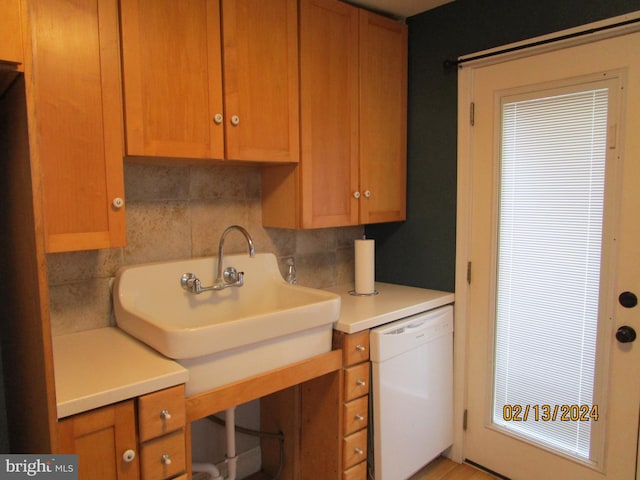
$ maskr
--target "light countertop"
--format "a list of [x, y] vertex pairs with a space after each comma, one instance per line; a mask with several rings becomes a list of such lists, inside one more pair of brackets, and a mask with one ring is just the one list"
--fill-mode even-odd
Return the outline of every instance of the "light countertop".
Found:
[[367, 296], [353, 296], [348, 293], [354, 286], [348, 284], [330, 288], [326, 290], [341, 295], [341, 311], [339, 320], [334, 325], [334, 329], [350, 334], [382, 325], [409, 316], [449, 304], [454, 303], [454, 293], [378, 282], [374, 286], [379, 295]]
[[163, 356], [115, 327], [108, 327], [53, 337], [53, 349], [58, 418], [64, 417], [183, 383], [188, 380], [188, 371], [177, 363]]

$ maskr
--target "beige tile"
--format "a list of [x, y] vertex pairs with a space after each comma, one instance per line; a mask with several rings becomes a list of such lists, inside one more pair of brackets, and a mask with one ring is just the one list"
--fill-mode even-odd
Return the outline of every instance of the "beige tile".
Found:
[[357, 226], [338, 228], [336, 230], [336, 242], [338, 248], [354, 248], [354, 240], [358, 239], [362, 239], [364, 234], [364, 226], [359, 225]]
[[111, 297], [109, 285], [111, 279], [103, 278], [55, 286], [51, 287], [49, 292], [50, 298], [50, 312], [52, 327], [52, 334], [57, 335], [108, 326], [112, 324], [111, 313]]
[[126, 264], [133, 264], [174, 259], [189, 258], [191, 254], [191, 232], [188, 203], [182, 202], [149, 202], [143, 203], [130, 204], [127, 210], [127, 232], [128, 244], [124, 251], [124, 260]]
[[155, 201], [164, 200], [187, 200], [189, 193], [189, 168], [185, 166], [164, 166], [130, 163], [125, 162], [125, 194], [127, 203], [149, 200]]
[[[210, 256], [217, 256], [218, 245], [221, 236], [225, 229], [231, 225], [236, 224], [244, 227], [251, 233], [251, 227], [248, 223], [248, 209], [246, 200], [230, 199], [222, 199], [220, 200], [204, 200], [192, 202], [190, 206], [191, 218], [191, 240], [192, 244], [191, 251], [193, 257]], [[225, 253], [240, 253], [247, 252], [247, 243], [243, 236], [240, 232], [230, 232], [225, 239]]]
[[327, 228], [325, 229], [301, 230], [297, 232], [296, 239], [296, 254], [300, 255], [330, 251], [335, 253], [336, 245], [336, 228]]
[[[108, 325], [111, 314], [108, 280], [121, 265], [204, 256], [216, 255], [219, 238], [225, 228], [232, 224], [239, 224], [247, 228], [254, 240], [257, 252], [270, 252], [276, 254], [283, 277], [287, 270], [286, 259], [294, 256], [298, 280], [301, 285], [322, 288], [353, 281], [353, 240], [361, 238], [364, 228], [360, 226], [302, 231], [283, 229], [263, 228], [261, 216], [261, 176], [259, 167], [220, 164], [201, 166], [156, 165], [125, 163], [125, 183], [127, 195], [127, 247], [118, 249], [48, 255], [47, 260], [51, 299], [52, 323], [57, 334]], [[225, 253], [240, 253], [247, 251], [246, 242], [238, 232], [229, 235], [225, 243]]]
[[191, 167], [190, 179], [190, 198], [199, 200], [208, 199], [240, 199], [259, 198], [260, 194], [260, 170], [256, 167], [229, 165], [212, 165], [210, 166], [195, 166]]
[[105, 249], [100, 250], [47, 254], [47, 270], [49, 285], [57, 285], [89, 279], [96, 278], [112, 277], [123, 262], [122, 249]]
[[350, 284], [355, 282], [355, 273], [354, 252], [352, 246], [347, 248], [341, 248], [336, 251], [336, 274], [335, 285]]
[[322, 253], [315, 253], [299, 255], [295, 256], [297, 275], [297, 280], [299, 285], [315, 288], [327, 288], [335, 285], [335, 266], [336, 262], [335, 253], [331, 252], [326, 252]]

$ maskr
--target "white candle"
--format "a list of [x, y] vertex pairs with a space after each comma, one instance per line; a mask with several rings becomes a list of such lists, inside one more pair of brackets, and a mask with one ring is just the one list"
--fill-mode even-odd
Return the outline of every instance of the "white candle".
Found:
[[364, 240], [355, 240], [355, 292], [359, 294], [373, 294], [375, 291], [375, 240], [362, 239]]

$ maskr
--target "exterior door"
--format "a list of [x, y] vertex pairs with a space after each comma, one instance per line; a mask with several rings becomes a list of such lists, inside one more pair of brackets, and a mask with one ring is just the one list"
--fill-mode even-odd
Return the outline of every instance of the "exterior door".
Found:
[[[640, 397], [640, 343], [631, 341], [631, 328], [640, 332], [640, 307], [633, 307], [633, 293], [640, 295], [640, 230], [636, 206], [640, 203], [640, 66], [640, 33], [629, 34], [463, 70], [462, 84], [471, 85], [470, 96], [474, 104], [474, 125], [470, 130], [468, 169], [462, 174], [468, 186], [468, 246], [458, 250], [458, 263], [471, 261], [471, 281], [457, 295], [466, 309], [466, 430], [464, 434], [464, 457], [512, 479], [635, 479]], [[510, 150], [530, 140], [528, 134], [515, 136], [512, 130], [523, 128], [521, 121], [530, 111], [557, 113], [561, 107], [554, 102], [583, 95], [602, 96], [605, 110], [601, 119], [601, 177], [592, 169], [574, 171], [571, 158], [562, 153], [546, 163], [563, 167], [544, 178], [538, 176], [541, 163], [513, 172], [507, 158]], [[585, 177], [602, 205], [587, 203], [587, 210], [600, 210], [600, 217], [574, 237], [565, 232], [579, 213], [574, 212], [572, 175]], [[545, 148], [564, 135], [570, 144], [577, 136], [564, 130], [580, 114], [569, 109], [565, 118], [541, 142]], [[567, 258], [576, 249], [583, 287], [567, 289], [570, 294], [560, 294], [567, 285]], [[591, 309], [593, 323], [584, 322], [580, 328], [568, 327], [570, 322]], [[523, 327], [512, 321], [524, 304], [529, 310], [529, 320]], [[556, 194], [566, 209], [565, 216], [554, 219]], [[564, 391], [578, 376], [587, 378], [576, 387], [577, 397]], [[510, 262], [519, 254], [530, 262], [518, 270]], [[529, 197], [519, 214], [510, 203]], [[535, 281], [537, 271], [545, 271], [550, 284]], [[568, 184], [555, 185], [568, 170]], [[547, 231], [552, 237], [531, 243], [531, 238], [544, 236]], [[519, 175], [525, 175], [513, 190], [511, 181]], [[526, 153], [537, 162], [546, 154]], [[591, 327], [591, 352], [585, 345]], [[556, 341], [543, 357], [535, 356]], [[518, 227], [523, 234], [507, 239]], [[512, 315], [503, 326], [506, 310]], [[597, 193], [596, 182], [601, 182], [602, 191]], [[558, 233], [549, 226], [558, 223]], [[520, 358], [513, 352], [522, 347]], [[575, 344], [579, 353], [570, 352]], [[559, 286], [548, 288], [556, 280]]]

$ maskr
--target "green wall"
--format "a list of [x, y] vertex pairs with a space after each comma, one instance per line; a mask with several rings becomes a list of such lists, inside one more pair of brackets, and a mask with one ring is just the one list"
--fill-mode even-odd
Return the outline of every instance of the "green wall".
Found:
[[640, 9], [640, 0], [458, 0], [407, 19], [409, 30], [408, 163], [407, 222], [371, 225], [365, 228], [367, 236], [376, 240], [376, 280], [450, 291], [454, 291], [455, 279], [456, 165], [457, 123], [457, 71], [443, 69], [443, 61], [490, 48], [623, 14]]

